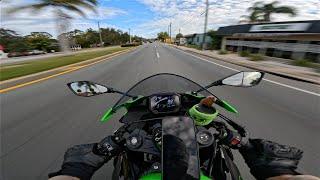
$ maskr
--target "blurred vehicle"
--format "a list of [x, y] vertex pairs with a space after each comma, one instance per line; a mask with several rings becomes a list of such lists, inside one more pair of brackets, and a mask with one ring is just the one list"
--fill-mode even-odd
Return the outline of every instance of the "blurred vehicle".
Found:
[[9, 54], [8, 52], [8, 57], [15, 57], [24, 56], [28, 56], [29, 54], [29, 52], [10, 52]]
[[46, 54], [46, 52], [41, 50], [31, 50], [33, 51], [29, 51], [29, 55], [33, 55]]

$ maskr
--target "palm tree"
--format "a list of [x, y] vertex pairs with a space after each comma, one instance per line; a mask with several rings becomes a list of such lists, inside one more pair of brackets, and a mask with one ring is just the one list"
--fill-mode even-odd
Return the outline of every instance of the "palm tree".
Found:
[[257, 14], [255, 15], [260, 15], [263, 17], [263, 21], [270, 22], [271, 20], [271, 14], [275, 13], [279, 13], [290, 14], [291, 16], [295, 16], [297, 13], [296, 9], [294, 7], [288, 6], [278, 6], [276, 5], [280, 2], [276, 1], [273, 1], [273, 2], [265, 4], [262, 2], [256, 2], [252, 7], [248, 8], [248, 11], [250, 11], [253, 13], [250, 15]]
[[257, 14], [259, 13], [255, 11], [253, 12], [249, 15], [244, 15], [240, 17], [243, 19], [238, 22], [240, 23], [251, 23], [262, 22], [263, 20], [262, 18], [261, 20], [261, 15]]
[[97, 11], [95, 9], [98, 3], [97, 0], [37, 0], [38, 1], [37, 3], [24, 6], [17, 7], [10, 10], [7, 12], [11, 13], [27, 9], [30, 9], [34, 11], [32, 12], [38, 12], [42, 10], [50, 8], [54, 9], [57, 25], [57, 30], [59, 35], [58, 38], [61, 50], [65, 52], [69, 50], [69, 46], [68, 41], [66, 37], [66, 32], [68, 28], [70, 21], [73, 18], [66, 13], [69, 12], [74, 12], [82, 16], [82, 17], [86, 17], [85, 13], [83, 12], [82, 8], [86, 8], [95, 12]]

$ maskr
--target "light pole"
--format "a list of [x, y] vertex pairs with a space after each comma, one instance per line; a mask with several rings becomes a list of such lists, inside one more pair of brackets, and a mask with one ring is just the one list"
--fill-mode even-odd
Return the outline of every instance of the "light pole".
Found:
[[204, 30], [203, 39], [202, 46], [202, 50], [206, 49], [205, 48], [205, 44], [207, 29], [208, 16], [209, 4], [209, 0], [206, 0], [206, 6], [205, 17]]
[[99, 20], [98, 23], [99, 32], [100, 42], [100, 46], [101, 48], [103, 44], [101, 32]]
[[131, 35], [130, 32], [131, 34], [131, 29], [129, 27], [129, 43], [131, 43]]
[[171, 42], [171, 38], [172, 40], [171, 35], [171, 31], [172, 23], [170, 21], [170, 44]]

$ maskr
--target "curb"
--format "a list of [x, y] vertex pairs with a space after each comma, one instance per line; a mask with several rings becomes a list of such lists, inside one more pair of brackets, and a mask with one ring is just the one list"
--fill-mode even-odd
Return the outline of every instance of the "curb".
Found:
[[320, 82], [312, 79], [300, 77], [292, 75], [290, 75], [282, 73], [275, 72], [256, 67], [249, 65], [244, 65], [244, 64], [227, 61], [223, 59], [218, 57], [214, 57], [209, 55], [203, 54], [199, 52], [187, 50], [185, 50], [175, 46], [172, 47], [174, 47], [181, 50], [191, 53], [193, 53], [204, 56], [211, 58], [212, 58], [225, 62], [236, 65], [240, 66], [257, 70], [261, 71], [274, 75], [282, 77], [299, 81], [315, 84], [320, 85]]

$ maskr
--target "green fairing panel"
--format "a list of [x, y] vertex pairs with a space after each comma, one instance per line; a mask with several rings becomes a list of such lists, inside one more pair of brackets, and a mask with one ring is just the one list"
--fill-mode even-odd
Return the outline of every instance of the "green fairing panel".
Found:
[[161, 177], [161, 173], [152, 173], [145, 175], [140, 178], [140, 180], [161, 180], [162, 178]]
[[127, 111], [135, 102], [136, 102], [142, 98], [144, 97], [142, 96], [138, 96], [138, 97], [133, 100], [134, 99], [131, 99], [124, 103], [114, 108], [111, 108], [107, 110], [103, 116], [100, 121], [103, 122], [105, 122], [109, 120], [117, 111], [118, 110], [122, 108], [126, 108]]
[[[140, 180], [159, 180], [163, 179], [161, 177], [161, 173], [152, 173], [145, 175], [140, 178]], [[206, 176], [201, 173], [200, 180], [210, 180], [212, 179]]]
[[222, 103], [223, 109], [224, 107], [227, 111], [232, 112], [238, 114], [238, 112], [236, 108], [235, 108], [231, 105], [225, 101], [222, 100], [223, 105]]

